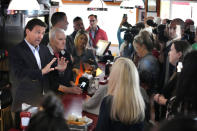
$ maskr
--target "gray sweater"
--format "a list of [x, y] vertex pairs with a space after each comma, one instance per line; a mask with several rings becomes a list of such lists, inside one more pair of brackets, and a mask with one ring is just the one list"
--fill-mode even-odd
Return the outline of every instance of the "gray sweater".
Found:
[[100, 106], [104, 97], [106, 96], [107, 92], [107, 84], [103, 85], [99, 85], [99, 87], [95, 93], [91, 98], [86, 101], [84, 101], [82, 107], [83, 111], [89, 112], [90, 113], [98, 115], [99, 113]]

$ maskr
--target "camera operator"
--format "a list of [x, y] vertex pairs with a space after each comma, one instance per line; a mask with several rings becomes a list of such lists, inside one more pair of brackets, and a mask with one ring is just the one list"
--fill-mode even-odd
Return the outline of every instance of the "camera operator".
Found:
[[130, 27], [132, 28], [122, 29], [125, 30], [124, 39], [124, 41], [120, 48], [120, 56], [131, 58], [132, 55], [134, 50], [133, 49], [133, 44], [132, 44], [134, 36], [138, 34], [138, 31], [134, 28], [136, 27]]
[[120, 24], [117, 32], [117, 36], [119, 44], [119, 50], [121, 46], [122, 43], [123, 45], [124, 39], [121, 38], [121, 34], [123, 31], [121, 29], [123, 25], [124, 27], [127, 23], [128, 26], [127, 18], [128, 20], [127, 14], [124, 14], [122, 20]]
[[[127, 22], [127, 17], [124, 13], [124, 15], [119, 27], [117, 36], [119, 41], [120, 51], [120, 56], [125, 57], [131, 58], [133, 54], [134, 50], [133, 47], [133, 43], [132, 45], [134, 37], [138, 34], [141, 29], [145, 27], [143, 23], [140, 23], [142, 22], [136, 24], [136, 26], [133, 26]], [[121, 34], [119, 33], [124, 32], [124, 37], [125, 38], [121, 39]], [[121, 28], [122, 26], [127, 27], [125, 28]]]

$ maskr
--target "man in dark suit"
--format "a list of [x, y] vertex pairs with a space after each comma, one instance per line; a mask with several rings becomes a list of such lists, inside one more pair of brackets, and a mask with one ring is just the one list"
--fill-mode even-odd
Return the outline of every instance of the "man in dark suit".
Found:
[[[61, 72], [65, 70], [67, 66], [67, 62], [65, 62], [65, 58], [55, 59], [57, 58], [50, 58], [50, 55], [48, 50], [46, 46], [40, 45], [40, 43], [42, 39], [45, 32], [46, 24], [40, 20], [38, 19], [31, 19], [27, 24], [25, 28], [25, 39], [20, 43], [13, 48], [10, 52], [9, 60], [10, 66], [10, 75], [12, 86], [12, 93], [13, 97], [12, 110], [14, 112], [20, 112], [21, 110], [22, 103], [25, 103], [34, 106], [39, 106], [43, 96], [49, 89], [49, 86], [48, 73], [54, 70], [57, 70]], [[58, 66], [57, 66], [53, 68], [50, 66], [57, 60], [58, 62]]]

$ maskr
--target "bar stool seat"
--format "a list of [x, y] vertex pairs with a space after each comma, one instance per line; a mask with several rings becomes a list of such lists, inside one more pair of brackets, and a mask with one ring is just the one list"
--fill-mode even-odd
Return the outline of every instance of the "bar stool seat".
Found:
[[8, 129], [13, 127], [13, 122], [11, 112], [11, 106], [8, 106], [2, 109], [0, 109], [0, 120], [1, 124], [0, 125], [1, 125], [0, 129], [2, 130], [0, 131], [7, 131]]

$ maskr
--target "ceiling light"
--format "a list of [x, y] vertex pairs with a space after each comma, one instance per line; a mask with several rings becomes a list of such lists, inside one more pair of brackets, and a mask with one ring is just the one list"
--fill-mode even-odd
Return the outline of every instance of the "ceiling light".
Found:
[[123, 0], [120, 5], [120, 8], [128, 9], [139, 8], [144, 8], [144, 4], [143, 0]]
[[38, 0], [12, 0], [9, 5], [8, 8], [8, 10], [40, 10], [40, 6], [37, 1]]
[[102, 0], [92, 0], [89, 4], [87, 10], [90, 11], [107, 11], [108, 9], [104, 1]]
[[58, 4], [59, 7], [63, 5], [62, 0], [51, 0], [51, 2], [55, 3], [59, 3]]
[[144, 8], [144, 4], [143, 0], [135, 0], [136, 4], [135, 5], [136, 8]]
[[135, 4], [133, 0], [123, 0], [120, 5], [120, 8], [129, 9], [133, 9], [135, 6]]

